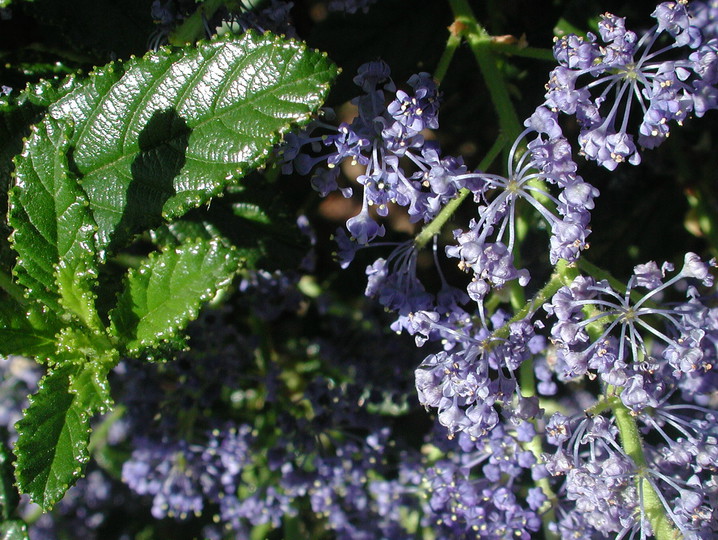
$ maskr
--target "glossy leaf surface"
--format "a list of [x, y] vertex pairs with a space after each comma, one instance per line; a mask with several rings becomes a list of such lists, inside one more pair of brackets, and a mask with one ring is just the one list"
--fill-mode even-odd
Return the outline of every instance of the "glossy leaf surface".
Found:
[[71, 364], [50, 371], [40, 382], [38, 390], [30, 399], [30, 404], [23, 418], [16, 425], [19, 435], [15, 448], [17, 458], [16, 471], [17, 484], [21, 491], [30, 495], [31, 500], [45, 509], [50, 509], [64, 494], [67, 489], [78, 479], [85, 464], [89, 458], [87, 447], [90, 432], [89, 419], [94, 410], [86, 408], [85, 404], [98, 402], [93, 398], [72, 388], [72, 379], [82, 369]]
[[15, 184], [10, 193], [9, 204], [9, 223], [13, 227], [12, 244], [19, 257], [14, 270], [18, 282], [26, 287], [30, 297], [39, 300], [55, 312], [61, 312], [61, 305], [90, 325], [94, 322], [92, 294], [96, 268], [94, 241], [95, 226], [86, 197], [70, 170], [68, 161], [71, 127], [68, 123], [49, 118], [34, 128], [22, 154], [17, 160]]
[[229, 283], [239, 268], [240, 258], [234, 249], [226, 247], [220, 240], [199, 239], [158, 254], [153, 254], [136, 270], [130, 271], [116, 309], [110, 313], [114, 331], [128, 352], [133, 353], [158, 345], [177, 334], [190, 321], [196, 318], [200, 306], [214, 297], [217, 292]]
[[123, 64], [112, 64], [95, 71], [87, 81], [50, 107], [50, 113], [56, 118], [71, 118], [75, 123], [73, 166], [89, 199], [98, 227], [98, 249], [124, 245], [132, 234], [183, 214], [188, 210], [205, 203], [247, 172], [266, 162], [273, 144], [294, 124], [306, 121], [323, 101], [337, 68], [321, 54], [308, 49], [302, 44], [274, 36], [249, 33], [240, 38], [228, 37], [204, 43], [186, 50], [153, 52]]

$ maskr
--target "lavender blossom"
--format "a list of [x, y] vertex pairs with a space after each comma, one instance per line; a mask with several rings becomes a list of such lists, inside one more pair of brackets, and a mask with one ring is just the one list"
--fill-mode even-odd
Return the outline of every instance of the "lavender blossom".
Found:
[[[474, 178], [462, 178], [466, 170], [461, 159], [441, 156], [435, 143], [425, 141], [421, 131], [438, 128], [439, 91], [428, 73], [418, 73], [408, 80], [412, 93], [396, 89], [387, 65], [381, 61], [361, 65], [354, 81], [365, 93], [353, 100], [359, 115], [350, 123], [342, 123], [336, 128], [323, 121], [316, 122], [299, 135], [290, 135], [280, 153], [284, 162], [283, 171], [296, 170], [302, 174], [314, 169], [312, 186], [324, 196], [337, 189], [347, 198], [354, 192], [350, 187], [339, 188], [339, 165], [344, 161], [363, 167], [363, 172], [356, 178], [362, 189], [362, 211], [348, 221], [349, 241], [362, 248], [385, 233], [377, 218], [387, 216], [391, 205], [406, 206], [411, 222], [427, 222], [434, 218], [442, 207]], [[414, 171], [406, 170], [399, 158], [408, 158]], [[330, 130], [332, 134], [319, 137], [312, 134], [319, 129]], [[354, 250], [340, 248], [339, 253], [351, 258]], [[340, 259], [345, 266], [350, 259]]]
[[[621, 397], [626, 406], [634, 410], [657, 406], [657, 401], [667, 390], [667, 385], [677, 383], [687, 374], [712, 369], [711, 364], [701, 362], [703, 355], [701, 342], [705, 333], [693, 326], [703, 307], [694, 296], [679, 305], [654, 305], [660, 297], [661, 292], [687, 278], [703, 280], [706, 285], [713, 281], [706, 269], [715, 262], [703, 263], [694, 254], [688, 253], [681, 271], [665, 282], [657, 274], [655, 264], [639, 265], [623, 294], [615, 292], [606, 281], [597, 282], [591, 278], [577, 278], [570, 287], [562, 287], [543, 308], [557, 319], [550, 332], [559, 349], [559, 374], [564, 378], [576, 378], [595, 370], [606, 383], [624, 388]], [[663, 345], [661, 359], [655, 356], [648, 344], [654, 339]], [[603, 327], [599, 337], [591, 337], [589, 327], [600, 323]], [[650, 291], [635, 301], [638, 286], [648, 287]], [[653, 319], [661, 320], [667, 328], [661, 328]], [[664, 270], [669, 271], [671, 267], [664, 265]], [[665, 371], [672, 367], [670, 374]]]
[[[474, 199], [479, 205], [479, 219], [471, 221], [468, 232], [455, 231], [458, 246], [447, 246], [447, 256], [461, 259], [459, 268], [473, 273], [473, 280], [477, 285], [469, 289], [469, 296], [480, 304], [491, 287], [502, 288], [508, 281], [516, 280], [524, 287], [529, 279], [528, 271], [514, 268], [513, 259], [517, 205], [522, 201], [531, 205], [552, 229], [550, 257], [554, 265], [560, 258], [573, 262], [587, 245], [586, 239], [589, 234], [590, 211], [594, 206], [593, 200], [599, 192], [575, 173], [577, 168], [571, 157], [570, 146], [561, 133], [555, 114], [542, 106], [525, 122], [527, 129], [515, 141], [509, 154], [506, 177], [484, 173], [475, 173], [464, 175], [478, 180], [479, 189], [474, 191]], [[521, 142], [535, 131], [538, 135], [528, 143], [529, 151], [517, 156]], [[557, 197], [550, 192], [551, 184], [561, 191]]]
[[[583, 155], [612, 171], [624, 161], [637, 165], [641, 160], [632, 131], [632, 113], [637, 107], [641, 116], [637, 139], [638, 144], [647, 148], [656, 148], [670, 133], [669, 122], [681, 123], [694, 111], [700, 116], [713, 105], [713, 78], [705, 78], [705, 59], [712, 51], [702, 47], [703, 39], [700, 31], [691, 18], [684, 2], [666, 2], [658, 5], [653, 14], [658, 24], [641, 37], [625, 28], [625, 19], [606, 13], [599, 22], [600, 44], [597, 35], [589, 33], [585, 39], [572, 35], [556, 40], [553, 53], [560, 65], [552, 72], [547, 86], [546, 105], [554, 110], [576, 116], [581, 126], [579, 141]], [[673, 60], [669, 53], [683, 47], [696, 51]], [[659, 46], [662, 34], [668, 34], [673, 42], [667, 46]]]

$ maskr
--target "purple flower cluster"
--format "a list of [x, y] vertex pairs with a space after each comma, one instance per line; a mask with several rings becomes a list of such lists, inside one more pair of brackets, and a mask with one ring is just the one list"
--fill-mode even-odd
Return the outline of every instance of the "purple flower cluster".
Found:
[[429, 492], [429, 505], [442, 531], [449, 537], [462, 537], [470, 535], [480, 538], [510, 538], [531, 539], [541, 529], [541, 521], [539, 511], [547, 500], [540, 488], [536, 488], [526, 497], [521, 496], [516, 489], [524, 475], [528, 475], [536, 462], [536, 456], [521, 446], [533, 437], [534, 432], [530, 424], [510, 430], [500, 427], [492, 431], [490, 436], [477, 440], [465, 435], [460, 436], [456, 444], [440, 443], [445, 451], [455, 450], [457, 457], [442, 460], [427, 469], [423, 484]]
[[[527, 128], [513, 144], [507, 166], [508, 173], [505, 177], [493, 174], [475, 173], [468, 175], [479, 188], [474, 190], [474, 199], [478, 204], [479, 219], [471, 221], [468, 232], [456, 231], [454, 235], [458, 245], [446, 247], [447, 256], [460, 259], [459, 268], [473, 273], [472, 284], [466, 289], [470, 297], [480, 304], [492, 288], [500, 288], [515, 279], [523, 287], [530, 281], [528, 271], [515, 269], [513, 255], [516, 239], [517, 206], [520, 202], [529, 203], [551, 229], [550, 260], [554, 264], [561, 259], [574, 262], [586, 246], [589, 233], [590, 210], [594, 207], [593, 199], [598, 196], [598, 190], [586, 182], [576, 173], [577, 167], [572, 158], [570, 143], [564, 138], [555, 113], [544, 107], [539, 107], [525, 123]], [[517, 151], [524, 140], [533, 133], [537, 136], [526, 144], [527, 150], [517, 157]], [[559, 195], [553, 195], [549, 187], [554, 185]]]
[[[426, 74], [415, 75], [408, 83], [414, 90], [413, 95], [396, 89], [385, 63], [371, 63], [361, 67], [355, 81], [367, 94], [353, 100], [359, 115], [349, 124], [343, 123], [336, 129], [337, 135], [313, 135], [319, 128], [332, 129], [328, 123], [317, 122], [301, 135], [290, 136], [282, 150], [286, 173], [293, 170], [306, 175], [322, 162], [328, 165], [313, 170], [312, 186], [323, 195], [339, 189], [346, 198], [352, 195], [352, 187], [339, 188], [339, 164], [346, 162], [366, 168], [356, 181], [363, 187], [361, 212], [347, 221], [348, 235], [343, 229], [337, 230], [338, 253], [342, 266], [348, 266], [357, 250], [386, 234], [376, 216], [387, 216], [391, 204], [406, 207], [411, 220], [428, 222], [463, 188], [470, 189], [478, 206], [479, 219], [471, 222], [468, 231], [454, 231], [456, 245], [446, 247], [446, 256], [460, 259], [459, 268], [472, 274], [472, 280], [465, 292], [448, 285], [441, 274], [442, 290], [436, 295], [427, 292], [416, 274], [417, 248], [412, 242], [394, 244], [395, 250], [387, 259], [381, 258], [367, 268], [367, 296], [377, 297], [382, 305], [399, 314], [392, 328], [397, 331], [406, 330], [423, 342], [422, 334], [431, 334], [432, 338], [452, 339], [442, 328], [465, 328], [469, 318], [463, 306], [471, 299], [480, 305], [492, 288], [501, 288], [514, 279], [524, 286], [530, 281], [528, 272], [514, 266], [515, 234], [517, 207], [525, 203], [534, 208], [551, 229], [551, 261], [575, 260], [587, 245], [591, 209], [598, 191], [579, 176], [571, 154], [571, 146], [563, 135], [554, 111], [541, 106], [526, 122], [526, 129], [514, 143], [510, 152], [507, 177], [481, 172], [468, 172], [459, 158], [441, 157], [437, 144], [425, 140], [422, 130], [438, 128], [438, 92]], [[399, 158], [413, 163], [417, 171], [409, 176], [400, 165]], [[386, 105], [386, 92], [392, 92], [395, 98]], [[333, 152], [321, 153], [322, 147], [333, 147]], [[315, 155], [306, 154], [305, 147], [313, 148]]]
[[715, 0], [711, 0], [707, 2], [701, 1], [691, 1], [688, 6], [689, 15], [691, 18], [691, 24], [700, 29], [705, 42], [707, 42], [718, 37], [718, 4]]
[[602, 415], [590, 416], [579, 414], [569, 417], [556, 412], [546, 424], [547, 443], [555, 448], [553, 452], [544, 454], [540, 473], [563, 481], [562, 489], [565, 493], [553, 528], [562, 538], [598, 534], [619, 537], [638, 534], [644, 537], [654, 533], [648, 516], [643, 511], [643, 499], [650, 488], [659, 493], [666, 512], [684, 538], [709, 539], [716, 534], [715, 498], [718, 494], [715, 476], [718, 441], [715, 436], [717, 426], [715, 413], [696, 406], [674, 406], [661, 403], [655, 409], [641, 413], [637, 420], [643, 434], [648, 437], [657, 436], [657, 441], [645, 446], [644, 462], [640, 466], [621, 447], [615, 420]]
[[[339, 187], [338, 165], [346, 161], [361, 166], [362, 209], [337, 236], [342, 265], [347, 266], [360, 246], [393, 245], [393, 253], [368, 265], [366, 294], [398, 315], [391, 329], [413, 335], [417, 344], [441, 343], [443, 349], [428, 355], [414, 373], [420, 405], [436, 411], [438, 422], [460, 446], [459, 459], [438, 462], [424, 473], [431, 512], [449, 536], [529, 537], [540, 528], [539, 510], [545, 512], [550, 497], [558, 501], [553, 531], [563, 537], [649, 536], [655, 524], [645, 511], [644, 489], [660, 499], [668, 520], [687, 538], [709, 538], [718, 531], [713, 513], [716, 488], [711, 461], [716, 450], [715, 416], [706, 406], [714, 403], [718, 318], [711, 299], [700, 295], [695, 283], [712, 286], [711, 265], [689, 252], [680, 271], [669, 277], [672, 265], [640, 264], [624, 288], [582, 275], [559, 289], [545, 305], [546, 320], [534, 308], [514, 318], [486, 304], [490, 293], [515, 282], [520, 288], [529, 284], [529, 272], [516, 264], [518, 217], [531, 210], [550, 230], [549, 262], [576, 263], [588, 245], [591, 213], [598, 190], [579, 175], [571, 143], [561, 129], [559, 112], [577, 117], [581, 154], [612, 171], [622, 162], [640, 163], [638, 147], [655, 148], [669, 135], [670, 126], [718, 107], [715, 17], [718, 7], [704, 3], [664, 2], [654, 10], [655, 26], [640, 37], [625, 27], [625, 19], [606, 13], [599, 22], [599, 35], [566, 36], [556, 41], [553, 52], [559, 65], [551, 73], [544, 102], [525, 123], [526, 130], [512, 143], [505, 175], [467, 171], [460, 159], [441, 157], [437, 145], [425, 141], [422, 130], [437, 128], [437, 90], [423, 74], [410, 81], [414, 94], [396, 90], [385, 64], [365, 64], [355, 81], [367, 94], [354, 100], [359, 115], [350, 123], [340, 124], [336, 135], [312, 135], [327, 123], [318, 123], [305, 134], [289, 140], [284, 149], [285, 169], [307, 174], [317, 165], [311, 185], [323, 195], [338, 189], [348, 198], [352, 187]], [[434, 258], [441, 282], [438, 292], [428, 292], [417, 276], [419, 247], [416, 243], [373, 242], [387, 233], [379, 218], [387, 215], [392, 205], [406, 208], [413, 222], [430, 222], [463, 188], [472, 194], [479, 213], [444, 251], [471, 278], [464, 290], [450, 285], [442, 271], [435, 239]], [[600, 385], [599, 399], [585, 392], [559, 404], [563, 412], [544, 417], [543, 398], [560, 395], [558, 387], [581, 379]], [[622, 445], [618, 415], [631, 414], [646, 442], [641, 455], [629, 455]], [[522, 474], [539, 484], [527, 494], [513, 490]], [[556, 450], [540, 455], [535, 443], [542, 437]], [[526, 393], [519, 383], [528, 375], [537, 388]], [[382, 490], [405, 494], [406, 488], [383, 483]], [[413, 163], [418, 171], [407, 175], [398, 161]], [[546, 327], [551, 340], [536, 332]]]
[[[224, 538], [228, 534], [246, 537], [255, 526], [281, 527], [282, 521], [296, 516], [301, 508], [309, 508], [314, 519], [341, 538], [412, 537], [395, 517], [399, 512], [416, 512], [421, 502], [417, 488], [422, 474], [420, 454], [399, 440], [395, 440], [381, 415], [399, 415], [408, 408], [412, 389], [408, 379], [404, 385], [394, 383], [417, 361], [412, 344], [388, 346], [381, 342], [382, 326], [378, 321], [366, 329], [335, 316], [319, 316], [325, 329], [299, 348], [312, 361], [333, 372], [348, 371], [352, 376], [341, 383], [311, 371], [302, 383], [302, 392], [288, 388], [278, 365], [269, 364], [261, 374], [251, 358], [261, 354], [259, 345], [237, 333], [235, 319], [240, 313], [226, 306], [220, 311], [206, 311], [189, 330], [193, 348], [171, 363], [139, 367], [127, 362], [117, 374], [126, 411], [117, 424], [124, 428], [112, 443], [131, 447], [131, 454], [122, 467], [122, 480], [135, 493], [150, 501], [153, 518], [170, 518], [188, 523], [214, 521], [202, 529], [203, 538]], [[259, 302], [250, 302], [251, 317], [278, 325], [300, 316], [296, 313], [280, 318], [266, 318], [266, 306]], [[397, 483], [392, 470], [401, 451], [414, 463], [404, 482]], [[257, 406], [253, 400], [259, 400], [274, 420], [253, 425], [242, 420]], [[242, 293], [261, 291], [269, 281], [250, 284], [259, 276], [254, 274]], [[403, 495], [387, 500], [387, 488]], [[279, 289], [289, 291], [293, 279]], [[364, 320], [371, 321], [375, 315], [366, 312]], [[294, 357], [302, 352], [282, 353]]]
[[[446, 427], [450, 435], [465, 433], [473, 439], [481, 438], [500, 425], [502, 420], [498, 408], [504, 413], [505, 419], [521, 425], [541, 414], [536, 397], [524, 397], [520, 394], [515, 374], [523, 362], [540, 350], [545, 341], [542, 337], [536, 335], [533, 325], [528, 321], [522, 320], [505, 325], [510, 334], [505, 338], [499, 338], [487, 329], [482, 329], [473, 335], [464, 334], [456, 339], [460, 342], [452, 349], [429, 355], [415, 372], [416, 385], [420, 403], [424, 406], [438, 409], [438, 422]], [[499, 312], [491, 320], [495, 328], [503, 327], [507, 322], [506, 314]]]
[[715, 85], [718, 80], [716, 58], [716, 43], [711, 35], [703, 36], [701, 29], [709, 26], [708, 6], [696, 8], [704, 20], [692, 17], [684, 0], [660, 3], [652, 14], [658, 24], [640, 37], [625, 27], [625, 19], [608, 13], [604, 14], [599, 23], [599, 37], [591, 33], [584, 38], [571, 34], [558, 39], [554, 46], [554, 55], [559, 64], [551, 73], [547, 86], [546, 105], [553, 110], [576, 116], [581, 128], [579, 142], [582, 154], [612, 171], [625, 160], [635, 165], [642, 161], [636, 145], [654, 149], [669, 136], [671, 122], [682, 124], [691, 113], [699, 117], [718, 105]]
[[220, 310], [204, 312], [190, 328], [193, 351], [183, 353], [171, 363], [146, 365], [125, 361], [116, 372], [117, 386], [121, 388], [125, 414], [117, 421], [111, 442], [116, 445], [128, 445], [132, 453], [122, 467], [122, 480], [133, 492], [150, 498], [152, 515], [157, 519], [172, 517], [182, 520], [202, 515], [208, 506], [218, 505], [226, 495], [234, 493], [243, 470], [251, 461], [252, 428], [229, 416], [225, 401], [227, 389], [239, 387], [245, 379], [239, 367], [251, 359], [252, 343], [241, 335], [236, 327], [227, 323], [234, 314], [228, 306]]
[[[567, 381], [586, 376], [592, 380], [598, 376], [609, 394], [634, 413], [643, 427], [640, 432], [654, 442], [645, 445], [652, 466], [650, 482], [665, 497], [674, 493], [673, 503], [664, 503], [667, 513], [687, 538], [712, 538], [717, 530], [711, 503], [717, 492], [712, 476], [716, 446], [715, 413], [696, 404], [712, 404], [718, 382], [715, 371], [715, 308], [708, 308], [692, 287], [688, 289], [688, 300], [675, 304], [659, 304], [664, 289], [687, 277], [708, 279], [704, 266], [690, 255], [682, 273], [665, 283], [642, 283], [657, 293], [640, 296], [630, 287], [624, 295], [616, 294], [607, 284], [580, 277], [557, 293], [546, 309], [558, 319], [551, 330], [555, 346], [550, 365], [534, 357], [538, 394], [554, 395], [553, 369], [560, 380]], [[583, 433], [572, 436], [572, 450], [545, 459], [551, 475], [566, 475], [565, 496], [572, 502], [559, 524], [562, 537], [597, 532], [607, 535], [651, 528], [647, 521], [634, 519], [643, 502], [635, 491], [641, 471], [621, 449], [614, 426], [603, 456], [594, 448], [595, 434]], [[421, 402], [439, 409], [439, 420], [452, 432], [457, 429], [470, 436], [476, 436], [474, 402], [476, 374], [483, 368], [460, 363], [442, 352], [426, 360], [450, 358], [431, 372], [417, 371], [417, 387]], [[553, 415], [545, 430], [548, 443], [558, 445], [576, 431], [564, 415]], [[650, 275], [660, 280], [661, 274], [653, 263], [636, 268], [635, 283]], [[489, 425], [501, 426], [497, 412], [488, 408]], [[483, 389], [481, 406], [499, 401]], [[685, 511], [682, 507], [689, 493], [693, 506]], [[578, 451], [578, 444], [590, 444], [590, 452]], [[570, 421], [587, 418], [580, 411]], [[542, 464], [532, 474], [541, 479]], [[582, 396], [580, 403], [590, 403], [590, 396]], [[504, 410], [503, 415], [509, 418], [517, 416]], [[535, 353], [546, 349], [539, 345]], [[520, 411], [520, 400], [514, 407]]]
[[122, 469], [122, 479], [135, 493], [152, 497], [152, 515], [157, 519], [172, 517], [184, 520], [193, 515], [199, 517], [208, 504], [222, 504], [224, 521], [228, 521], [224, 508], [227, 504], [226, 498], [234, 497], [244, 467], [250, 463], [251, 430], [250, 426], [242, 425], [238, 429], [232, 426], [213, 430], [202, 444], [190, 444], [183, 439], [158, 441], [136, 438], [133, 442], [135, 448]]
[[[718, 388], [716, 373], [716, 309], [690, 282], [713, 285], [710, 269], [716, 262], [705, 263], [689, 252], [680, 271], [667, 279], [673, 265], [638, 264], [624, 291], [617, 292], [608, 282], [579, 276], [569, 285], [561, 288], [544, 307], [556, 319], [550, 331], [555, 349], [553, 361], [558, 379], [567, 381], [585, 377], [601, 381], [605, 396], [592, 405], [565, 403], [564, 411], [574, 411], [571, 416], [556, 412], [545, 425], [546, 441], [557, 449], [543, 458], [547, 475], [563, 478], [566, 496], [556, 527], [561, 536], [601, 534], [608, 535], [651, 535], [653, 525], [644, 512], [644, 490], [658, 493], [667, 516], [685, 538], [713, 538], [718, 528], [713, 504], [718, 493], [714, 473], [718, 443], [715, 411], [705, 408]], [[628, 455], [619, 441], [618, 418], [598, 412], [625, 409], [623, 422], [635, 422], [644, 440], [640, 456]], [[671, 301], [671, 289], [683, 290], [685, 300]]]
[[605, 537], [622, 537], [635, 530], [651, 529], [641, 509], [640, 495], [635, 479], [637, 472], [635, 463], [623, 452], [618, 442], [618, 428], [604, 416], [582, 417], [574, 422], [557, 412], [546, 426], [547, 441], [557, 446], [555, 453], [544, 455], [543, 474], [564, 478], [565, 495], [553, 528], [564, 539], [573, 535], [590, 537], [597, 533]]
[[[316, 121], [301, 134], [288, 136], [285, 146], [281, 149], [285, 174], [293, 170], [306, 175], [314, 169], [311, 184], [323, 197], [338, 189], [346, 198], [352, 195], [353, 187], [339, 187], [340, 165], [345, 162], [362, 167], [363, 171], [356, 179], [362, 191], [361, 212], [347, 221], [348, 238], [343, 230], [339, 232], [339, 253], [342, 266], [349, 265], [357, 249], [384, 235], [386, 231], [377, 218], [387, 216], [391, 205], [407, 208], [411, 222], [427, 222], [468, 183], [461, 175], [467, 171], [460, 159], [442, 158], [435, 143], [424, 139], [423, 130], [438, 128], [439, 93], [435, 83], [427, 73], [420, 73], [409, 78], [410, 93], [397, 90], [386, 64], [379, 61], [362, 65], [353, 81], [365, 93], [352, 101], [358, 113], [351, 123], [343, 122], [337, 128], [325, 122]], [[334, 134], [313, 134], [320, 130], [328, 130]], [[413, 171], [405, 170], [404, 162], [410, 163]], [[324, 115], [333, 116], [333, 111], [326, 111]]]
[[[311, 185], [322, 197], [338, 191], [346, 199], [360, 194], [361, 208], [336, 234], [340, 264], [346, 268], [360, 248], [385, 246], [393, 251], [368, 265], [365, 294], [396, 315], [390, 330], [403, 335], [390, 342], [382, 329], [387, 320], [367, 310], [349, 317], [328, 296], [309, 300], [299, 289], [302, 273], [314, 270], [311, 256], [298, 272], [246, 270], [236, 306], [208, 312], [190, 329], [191, 348], [172, 362], [141, 367], [127, 360], [115, 372], [124, 410], [107, 439], [130, 455], [120, 469], [125, 487], [149, 502], [153, 518], [202, 523], [204, 538], [247, 537], [305, 518], [337, 539], [414, 538], [430, 528], [436, 538], [535, 538], [543, 532], [566, 538], [646, 538], [655, 533], [656, 519], [646, 508], [657, 500], [668, 523], [687, 538], [714, 538], [718, 532], [718, 417], [714, 411], [718, 392], [718, 308], [703, 288], [712, 286], [715, 263], [688, 252], [678, 273], [670, 263], [637, 265], [627, 284], [578, 273], [598, 190], [580, 175], [571, 143], [560, 125], [561, 113], [577, 117], [579, 153], [612, 171], [622, 163], [640, 164], [639, 147], [655, 148], [669, 136], [671, 126], [718, 107], [718, 3], [677, 1], [659, 4], [652, 14], [657, 24], [641, 36], [625, 28], [625, 19], [606, 13], [599, 21], [597, 34], [558, 38], [553, 50], [558, 66], [551, 72], [544, 103], [534, 110], [509, 150], [504, 174], [468, 170], [461, 159], [443, 155], [428, 131], [438, 129], [440, 90], [427, 72], [411, 76], [405, 90], [397, 89], [384, 62], [364, 63], [354, 80], [363, 93], [352, 101], [356, 114], [335, 126], [331, 109], [301, 133], [288, 134], [279, 153], [284, 172], [311, 176]], [[419, 279], [421, 241], [385, 241], [389, 213], [399, 210], [413, 223], [428, 225], [458, 196], [473, 196], [475, 217], [440, 250], [438, 231], [432, 240], [437, 279], [432, 288]], [[550, 236], [545, 259], [558, 269], [549, 292], [520, 308], [531, 276], [521, 261], [521, 219], [532, 216]], [[263, 12], [227, 17], [226, 24], [260, 28], [286, 22], [291, 3], [272, 0]], [[417, 400], [436, 415], [432, 434], [410, 433], [403, 420]], [[154, 13], [164, 26], [175, 25], [179, 17], [167, 2], [155, 2]], [[329, 10], [366, 11], [373, 1], [329, 1]], [[502, 289], [517, 292], [513, 315], [504, 310]], [[445, 264], [457, 264], [463, 285], [451, 284]], [[101, 499], [107, 487], [94, 476], [85, 482]], [[627, 429], [642, 444], [626, 445]], [[436, 348], [420, 355], [413, 344]], [[404, 375], [414, 369], [414, 386]], [[353, 180], [340, 174], [354, 169]], [[9, 382], [1, 390], [16, 391]]]
[[[695, 288], [689, 286], [686, 301], [670, 304], [660, 301], [667, 290], [688, 279], [697, 279], [710, 286], [713, 280], [708, 268], [716, 262], [704, 263], [694, 254], [690, 253], [685, 256], [684, 268], [664, 282], [666, 273], [673, 268], [669, 263], [660, 268], [653, 262], [637, 266], [624, 292], [616, 292], [607, 282], [579, 276], [568, 286], [562, 287], [543, 308], [557, 320], [550, 329], [552, 341], [556, 347], [556, 373], [563, 380], [597, 374], [605, 384], [622, 389], [620, 396], [625, 406], [635, 411], [656, 406], [663, 396], [676, 386], [689, 388], [696, 394], [697, 385], [707, 382], [706, 375], [715, 363], [715, 311], [704, 304]], [[646, 289], [646, 293], [640, 296], [639, 289]]]

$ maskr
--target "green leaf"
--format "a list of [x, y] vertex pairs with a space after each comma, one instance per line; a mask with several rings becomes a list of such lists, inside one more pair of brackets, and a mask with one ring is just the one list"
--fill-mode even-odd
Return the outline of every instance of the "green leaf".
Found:
[[40, 381], [38, 390], [30, 399], [30, 405], [25, 411], [24, 417], [16, 425], [19, 436], [15, 446], [17, 484], [21, 492], [30, 495], [31, 500], [47, 511], [60, 499], [71, 485], [78, 479], [89, 456], [87, 447], [90, 433], [89, 420], [94, 413], [106, 407], [109, 402], [106, 383], [97, 385], [93, 382], [107, 374], [104, 364], [94, 362], [83, 365], [66, 364], [50, 372]]
[[[13, 158], [22, 151], [24, 140], [30, 133], [30, 127], [42, 119], [48, 105], [67, 93], [74, 87], [77, 79], [69, 77], [60, 85], [56, 82], [42, 81], [10, 96], [0, 96], [0, 141], [4, 141], [0, 146], [0, 212], [3, 216], [7, 216], [8, 204], [8, 195], [12, 174], [14, 169]], [[7, 240], [10, 234], [11, 230], [3, 219], [0, 223], [0, 270], [9, 272], [15, 262], [15, 255]]]
[[16, 158], [15, 183], [9, 196], [9, 223], [14, 229], [11, 240], [18, 257], [14, 271], [18, 282], [26, 287], [30, 297], [38, 300], [57, 313], [65, 309], [78, 316], [90, 328], [100, 329], [101, 325], [94, 309], [94, 297], [92, 292], [96, 279], [96, 261], [94, 245], [95, 225], [88, 208], [87, 198], [69, 170], [68, 156], [71, 128], [67, 123], [48, 118], [33, 128], [22, 154]]
[[17, 519], [2, 522], [0, 525], [0, 540], [29, 540], [29, 536], [26, 524], [21, 520]]
[[286, 185], [281, 190], [258, 175], [252, 175], [244, 179], [241, 186], [232, 187], [226, 195], [212, 203], [209, 208], [198, 208], [187, 213], [182, 219], [163, 226], [151, 232], [153, 241], [160, 246], [176, 246], [189, 239], [222, 237], [228, 245], [234, 246], [244, 261], [247, 268], [273, 270], [279, 268], [296, 268], [306, 254], [309, 247], [308, 239], [300, 232], [296, 222], [299, 203], [304, 199], [289, 192]]
[[13, 482], [13, 476], [12, 455], [7, 447], [8, 431], [4, 428], [0, 432], [0, 514], [1, 518], [0, 521], [5, 522], [11, 519], [19, 502], [19, 496]]
[[110, 393], [109, 383], [107, 376], [110, 369], [116, 364], [111, 357], [107, 357], [100, 360], [88, 363], [83, 365], [81, 370], [76, 374], [71, 374], [69, 378], [70, 384], [70, 391], [75, 397], [75, 401], [80, 409], [86, 411], [90, 416], [95, 413], [103, 414], [109, 411], [112, 407], [113, 403]]
[[99, 229], [97, 237], [99, 251], [124, 245], [134, 233], [157, 226], [207, 202], [247, 172], [263, 164], [269, 156], [271, 148], [293, 124], [305, 122], [321, 104], [338, 69], [323, 54], [309, 50], [301, 43], [270, 35], [247, 33], [240, 38], [226, 37], [183, 50], [153, 52], [124, 64], [110, 64], [92, 73], [86, 82], [50, 107], [50, 113], [57, 118], [70, 117], [75, 123], [73, 165], [87, 194]]
[[39, 357], [45, 359], [49, 358], [54, 353], [54, 343], [53, 336], [49, 336], [41, 333], [37, 333], [30, 327], [24, 328], [0, 328], [0, 355], [5, 356], [16, 354], [31, 357]]
[[143, 349], [160, 345], [163, 341], [171, 338], [197, 316], [200, 305], [214, 297], [218, 291], [230, 283], [239, 268], [240, 259], [235, 250], [227, 247], [218, 239], [199, 239], [159, 254], [154, 253], [137, 269], [129, 272], [123, 293], [119, 297], [117, 307], [109, 313], [113, 330], [129, 353], [135, 354]]
[[[196, 211], [191, 211], [180, 220], [160, 226], [149, 233], [153, 242], [162, 249], [169, 247], [176, 247], [187, 241], [201, 238], [209, 241], [213, 238], [222, 239], [222, 232], [208, 219], [201, 219], [207, 217], [206, 212], [200, 214], [197, 219], [193, 219]], [[231, 245], [228, 239], [226, 245]]]
[[55, 337], [56, 327], [51, 326], [52, 319], [48, 320], [36, 315], [28, 318], [26, 309], [4, 294], [0, 292], [0, 355], [6, 356], [16, 354], [31, 357], [47, 358], [53, 355], [55, 351]]

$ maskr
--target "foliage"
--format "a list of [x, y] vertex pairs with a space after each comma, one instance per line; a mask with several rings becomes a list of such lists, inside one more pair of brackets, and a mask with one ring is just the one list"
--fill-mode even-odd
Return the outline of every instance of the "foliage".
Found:
[[70, 7], [45, 0], [0, 0], [0, 205], [8, 218], [0, 226], [0, 373], [0, 495], [2, 538], [548, 538], [713, 538], [718, 531], [717, 309], [714, 285], [718, 236], [711, 121], [718, 106], [718, 10], [713, 2], [501, 2], [372, 0], [83, 2]]
[[46, 111], [40, 122], [33, 125], [14, 163], [13, 183], [8, 200], [11, 244], [17, 256], [12, 272], [14, 280], [4, 300], [2, 339], [7, 354], [31, 354], [50, 367], [18, 428], [19, 437], [16, 446], [18, 488], [48, 511], [79, 476], [87, 460], [91, 417], [112, 407], [106, 375], [124, 355], [138, 356], [175, 338], [196, 315], [200, 306], [228, 286], [244, 262], [234, 246], [217, 238], [189, 238], [172, 248], [163, 246], [128, 272], [114, 308], [105, 314], [98, 311], [95, 299], [106, 294], [97, 284], [101, 266], [109, 256], [126, 247], [136, 234], [182, 216], [190, 209], [202, 205], [266, 161], [273, 144], [294, 124], [306, 121], [321, 102], [335, 71], [326, 57], [292, 41], [248, 33], [241, 38], [227, 37], [182, 50], [151, 52], [144, 57], [95, 69], [86, 77], [58, 81], [56, 95], [32, 97], [37, 87], [30, 86], [17, 97], [9, 96], [4, 105], [7, 116], [41, 102]]

